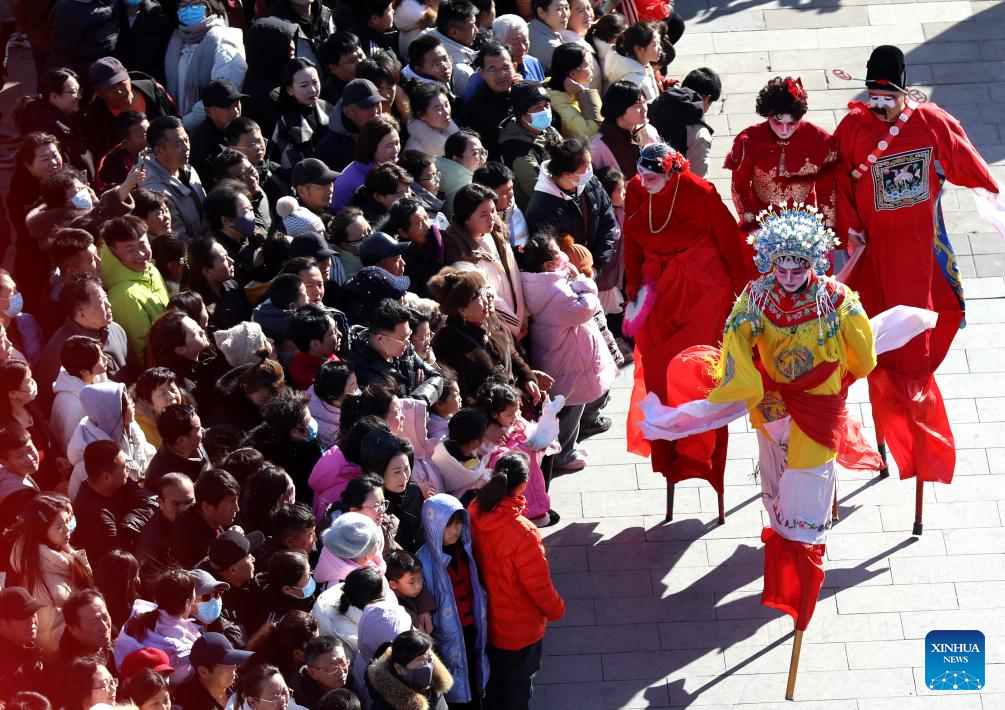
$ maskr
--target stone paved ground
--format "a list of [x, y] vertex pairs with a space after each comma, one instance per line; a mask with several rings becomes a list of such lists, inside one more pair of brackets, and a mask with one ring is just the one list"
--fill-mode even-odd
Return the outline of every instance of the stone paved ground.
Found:
[[[950, 486], [929, 484], [925, 492], [925, 533], [912, 538], [914, 483], [844, 474], [839, 483], [841, 519], [829, 538], [826, 584], [804, 642], [796, 699], [804, 706], [826, 710], [1005, 708], [1005, 450], [1005, 369], [1001, 356], [1005, 342], [1005, 242], [974, 214], [972, 197], [952, 188], [944, 200], [947, 224], [967, 283], [969, 323], [939, 373], [960, 451], [956, 479]], [[782, 708], [792, 629], [790, 618], [759, 605], [763, 555], [758, 535], [766, 520], [751, 473], [757, 451], [754, 435], [744, 424], [732, 430], [726, 479], [727, 524], [716, 526], [716, 496], [707, 483], [678, 485], [673, 523], [664, 524], [665, 486], [645, 460], [626, 452], [624, 423], [631, 373], [625, 371], [610, 410], [617, 423], [604, 439], [593, 441], [588, 469], [554, 480], [551, 497], [563, 521], [545, 536], [556, 584], [567, 601], [567, 616], [548, 631], [534, 706], [550, 710], [688, 706]], [[861, 86], [830, 77], [829, 69], [842, 68], [861, 78], [872, 45], [895, 42], [908, 54], [909, 80], [958, 117], [999, 178], [1005, 182], [1005, 2], [862, 0], [686, 0], [677, 4], [688, 23], [674, 67], [678, 76], [705, 64], [723, 75], [723, 100], [712, 109], [715, 164], [711, 177], [723, 195], [729, 195], [728, 173], [719, 167], [735, 133], [758, 120], [752, 110], [757, 90], [774, 74], [799, 74], [810, 94], [810, 119], [831, 130]], [[987, 635], [987, 693], [937, 693], [924, 687], [923, 639], [928, 630], [978, 628]], [[872, 427], [866, 391], [861, 382], [851, 391], [852, 409]]]

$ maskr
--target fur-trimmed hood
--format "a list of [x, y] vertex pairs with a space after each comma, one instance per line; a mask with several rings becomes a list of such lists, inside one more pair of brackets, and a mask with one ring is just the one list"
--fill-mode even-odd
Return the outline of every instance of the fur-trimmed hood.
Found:
[[[388, 649], [366, 669], [366, 678], [374, 696], [382, 697], [393, 707], [400, 710], [435, 710], [437, 706], [430, 704], [430, 698], [407, 685], [395, 674], [390, 660], [391, 650]], [[433, 678], [430, 692], [433, 700], [437, 700], [453, 686], [453, 680], [449, 672], [434, 653], [433, 658]]]

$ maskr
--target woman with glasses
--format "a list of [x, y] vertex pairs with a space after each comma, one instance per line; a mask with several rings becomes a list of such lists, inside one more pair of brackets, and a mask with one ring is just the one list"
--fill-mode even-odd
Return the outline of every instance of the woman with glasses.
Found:
[[414, 117], [407, 122], [409, 138], [405, 146], [408, 149], [420, 150], [431, 156], [443, 156], [447, 138], [458, 131], [458, 127], [451, 117], [452, 111], [448, 93], [446, 87], [438, 83], [427, 82], [412, 85], [408, 93], [409, 99]]
[[601, 102], [599, 92], [591, 86], [595, 77], [592, 57], [583, 45], [576, 43], [563, 45], [554, 51], [551, 76], [547, 84], [552, 109], [560, 118], [560, 133], [565, 138], [578, 138], [588, 141], [599, 131], [601, 116]]
[[96, 176], [94, 159], [86, 143], [80, 121], [82, 92], [79, 77], [73, 70], [65, 68], [56, 68], [46, 71], [38, 80], [38, 95], [22, 98], [14, 113], [14, 122], [22, 134], [39, 131], [55, 136], [58, 140], [66, 161], [92, 179]]
[[[367, 685], [371, 688], [372, 710], [408, 710], [412, 708], [426, 708], [430, 710], [445, 710], [449, 707], [444, 696], [454, 683], [450, 673], [433, 651], [433, 639], [421, 632], [413, 629], [400, 633], [385, 651], [377, 656], [366, 671]], [[480, 707], [480, 697], [472, 704], [465, 703], [462, 707]]]
[[118, 682], [100, 659], [94, 656], [83, 656], [74, 659], [54, 683], [53, 687], [59, 689], [62, 700], [57, 706], [66, 710], [87, 710], [98, 705], [114, 706], [116, 701], [116, 691]]
[[418, 150], [404, 150], [398, 162], [412, 177], [414, 181], [411, 186], [412, 196], [421, 202], [430, 216], [438, 215], [437, 222], [446, 225], [446, 218], [441, 215], [445, 200], [439, 198], [441, 188], [442, 174], [432, 156]]
[[337, 254], [343, 268], [344, 279], [339, 285], [352, 278], [362, 269], [363, 265], [358, 253], [359, 246], [365, 238], [373, 232], [372, 228], [360, 209], [356, 207], [346, 207], [337, 213], [329, 223], [327, 230], [328, 241]]

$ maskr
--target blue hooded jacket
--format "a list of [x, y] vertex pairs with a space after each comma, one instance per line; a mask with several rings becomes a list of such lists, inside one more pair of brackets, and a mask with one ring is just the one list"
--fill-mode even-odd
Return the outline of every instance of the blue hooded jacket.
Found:
[[470, 521], [467, 512], [456, 497], [447, 494], [437, 494], [425, 500], [422, 506], [422, 526], [426, 542], [416, 554], [423, 567], [423, 582], [435, 599], [438, 607], [432, 618], [434, 630], [432, 635], [438, 655], [453, 677], [454, 685], [444, 696], [449, 703], [468, 703], [472, 698], [463, 631], [453, 592], [453, 587], [447, 568], [452, 558], [442, 550], [443, 534], [449, 520], [456, 511], [462, 511], [464, 523], [459, 544], [467, 558], [473, 592], [472, 610], [477, 628], [476, 644], [481, 666], [478, 676], [483, 690], [488, 681], [489, 665], [485, 650], [488, 636], [486, 596], [479, 579], [471, 544]]

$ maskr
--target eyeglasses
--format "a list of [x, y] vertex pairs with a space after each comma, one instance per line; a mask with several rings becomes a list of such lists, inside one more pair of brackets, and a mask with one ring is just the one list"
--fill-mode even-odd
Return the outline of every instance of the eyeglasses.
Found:
[[484, 159], [488, 157], [488, 153], [485, 149], [481, 148], [477, 148], [472, 150], [472, 154], [475, 158], [480, 159]]
[[443, 58], [432, 62], [432, 67], [439, 70], [444, 70], [449, 69], [452, 65], [450, 58]]
[[361, 506], [367, 509], [371, 509], [377, 512], [382, 512], [386, 511], [388, 507], [388, 504], [385, 500], [384, 502], [378, 503], [371, 505], [367, 505]]
[[292, 697], [292, 694], [289, 688], [284, 688], [276, 695], [271, 698], [256, 698], [259, 702], [268, 703], [275, 705], [286, 705]]
[[75, 90], [63, 91], [59, 93], [62, 95], [68, 95], [74, 98], [81, 98], [83, 95], [81, 91], [79, 89]]
[[424, 177], [420, 178], [421, 181], [440, 181], [442, 177], [442, 172], [438, 171], [435, 171]]
[[310, 666], [317, 671], [331, 675], [338, 674], [344, 674], [348, 671], [350, 664], [348, 658], [339, 658], [341, 659], [336, 659], [334, 665], [326, 668], [323, 668], [319, 666]]
[[114, 693], [117, 688], [118, 684], [118, 680], [113, 677], [109, 677], [101, 682], [101, 684], [92, 688], [92, 690], [104, 690]]
[[388, 334], [384, 334], [384, 336], [393, 341], [404, 347], [408, 346], [412, 334], [410, 330], [406, 335], [405, 339], [399, 339], [392, 336]]

